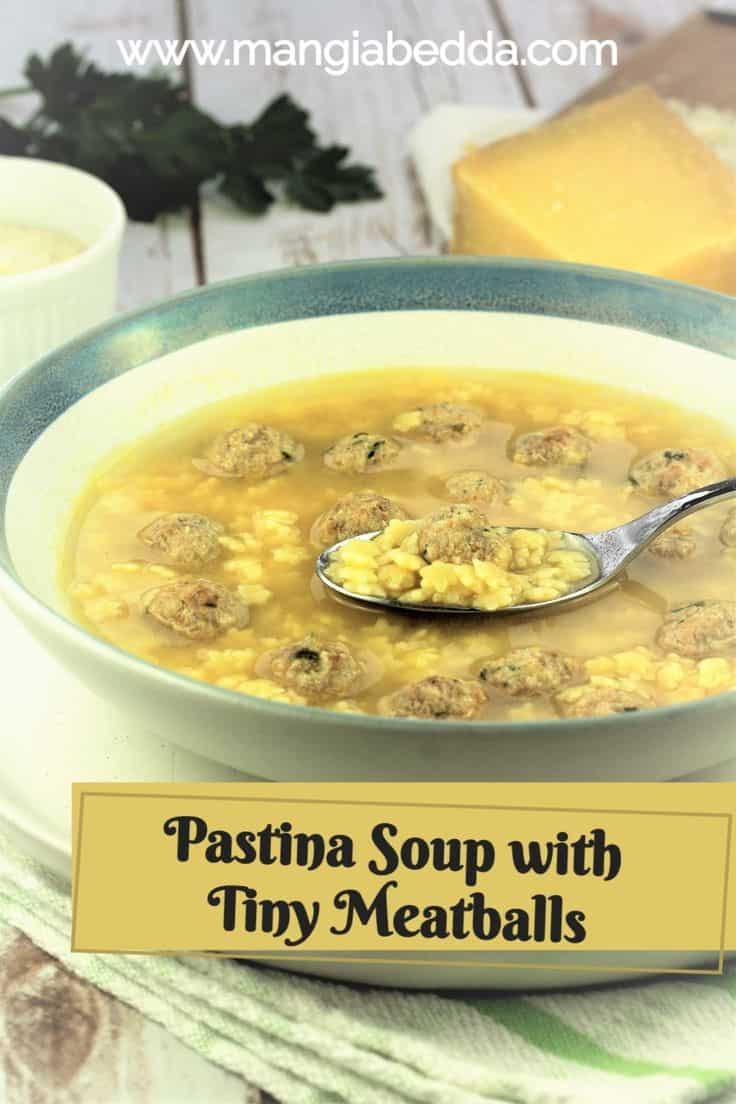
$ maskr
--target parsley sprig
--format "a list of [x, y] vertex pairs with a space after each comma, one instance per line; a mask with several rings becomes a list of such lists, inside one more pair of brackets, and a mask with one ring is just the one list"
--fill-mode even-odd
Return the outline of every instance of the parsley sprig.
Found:
[[19, 127], [0, 115], [0, 153], [64, 162], [99, 176], [119, 193], [131, 219], [149, 222], [161, 214], [195, 206], [201, 184], [214, 179], [223, 193], [244, 211], [254, 215], [262, 214], [281, 197], [305, 209], [327, 213], [337, 204], [381, 197], [374, 170], [366, 165], [346, 163], [350, 150], [338, 145], [321, 146], [309, 124], [309, 114], [285, 94], [274, 99], [252, 123], [224, 126], [189, 102], [185, 88], [164, 76], [104, 72], [65, 42], [44, 61], [34, 53], [23, 70], [29, 86], [41, 99], [37, 110]]

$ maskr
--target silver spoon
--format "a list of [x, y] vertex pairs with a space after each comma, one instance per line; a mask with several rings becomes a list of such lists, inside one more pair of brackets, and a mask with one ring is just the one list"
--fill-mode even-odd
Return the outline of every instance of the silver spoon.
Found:
[[[348, 590], [330, 578], [327, 572], [332, 555], [351, 540], [371, 540], [380, 535], [381, 530], [340, 541], [324, 550], [316, 561], [316, 574], [323, 584], [336, 595], [362, 605], [423, 614], [451, 613], [456, 614], [478, 613], [487, 615], [546, 612], [586, 598], [610, 584], [636, 556], [640, 554], [656, 537], [678, 521], [710, 505], [736, 496], [736, 478], [731, 478], [698, 489], [661, 505], [623, 525], [599, 533], [587, 534], [572, 532], [562, 533], [568, 547], [582, 549], [591, 559], [591, 574], [578, 588], [556, 598], [536, 603], [526, 603], [503, 607], [495, 611], [482, 610], [467, 606], [449, 606], [400, 602], [394, 599], [363, 595]], [[507, 529], [530, 528], [502, 526]]]

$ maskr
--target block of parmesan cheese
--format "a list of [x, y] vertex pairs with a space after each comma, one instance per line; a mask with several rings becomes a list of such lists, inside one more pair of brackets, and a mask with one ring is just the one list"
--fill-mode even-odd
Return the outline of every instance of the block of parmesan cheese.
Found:
[[736, 176], [648, 86], [638, 86], [622, 94], [572, 111], [522, 133], [470, 152], [454, 165], [455, 214], [453, 253], [547, 258], [609, 266], [672, 278], [736, 294]]

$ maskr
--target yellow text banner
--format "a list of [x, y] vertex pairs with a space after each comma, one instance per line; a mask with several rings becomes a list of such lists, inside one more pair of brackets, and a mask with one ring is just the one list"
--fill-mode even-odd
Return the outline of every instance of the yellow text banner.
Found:
[[536, 952], [693, 952], [714, 969], [721, 968], [725, 951], [736, 949], [736, 909], [728, 902], [735, 883], [731, 840], [736, 784], [195, 784], [79, 784], [74, 787], [74, 949], [80, 951], [141, 952], [199, 951], [238, 954], [303, 954]]

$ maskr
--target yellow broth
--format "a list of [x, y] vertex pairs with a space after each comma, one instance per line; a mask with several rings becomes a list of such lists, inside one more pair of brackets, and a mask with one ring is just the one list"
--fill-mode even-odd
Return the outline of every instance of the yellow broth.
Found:
[[[333, 376], [266, 389], [204, 409], [111, 459], [92, 479], [79, 504], [63, 555], [63, 582], [79, 622], [104, 639], [153, 663], [228, 689], [289, 702], [373, 713], [386, 695], [411, 682], [436, 674], [474, 678], [482, 661], [530, 644], [580, 657], [588, 681], [643, 691], [654, 706], [696, 699], [736, 687], [736, 661], [729, 653], [694, 659], [663, 653], [654, 640], [665, 611], [699, 599], [729, 599], [736, 579], [736, 550], [723, 547], [718, 534], [729, 506], [711, 508], [692, 518], [698, 550], [689, 560], [665, 559], [645, 551], [618, 587], [591, 604], [552, 616], [511, 618], [477, 615], [437, 617], [349, 608], [328, 596], [314, 578], [315, 545], [310, 536], [317, 518], [350, 490], [372, 490], [399, 501], [410, 517], [421, 517], [451, 502], [443, 482], [453, 472], [482, 468], [510, 484], [509, 501], [488, 508], [493, 524], [593, 531], [619, 524], [651, 508], [656, 500], [637, 491], [627, 478], [635, 458], [660, 448], [707, 447], [716, 451], [731, 472], [736, 469], [736, 438], [721, 424], [661, 400], [597, 384], [542, 375], [497, 372], [377, 369], [369, 373]], [[250, 606], [250, 624], [204, 644], [177, 638], [142, 612], [141, 595], [189, 571], [166, 564], [136, 537], [145, 524], [167, 512], [201, 513], [225, 526], [222, 558], [193, 572], [237, 590]], [[264, 674], [262, 656], [311, 633], [345, 643], [357, 654], [370, 657], [379, 679], [352, 698], [311, 701]], [[286, 431], [306, 447], [305, 459], [285, 472], [259, 482], [206, 475], [191, 463], [218, 433], [245, 422], [262, 422]], [[440, 444], [401, 437], [391, 426], [397, 415], [418, 405], [444, 401], [470, 403], [482, 410], [486, 419], [478, 433], [465, 441]], [[576, 426], [594, 442], [591, 459], [583, 469], [528, 467], [509, 460], [509, 444], [518, 434], [557, 424]], [[398, 437], [406, 444], [395, 467], [364, 475], [337, 473], [323, 465], [323, 452], [338, 438], [364, 429]], [[494, 690], [479, 717], [497, 720], [534, 720], [558, 715], [552, 697], [509, 697]]]

